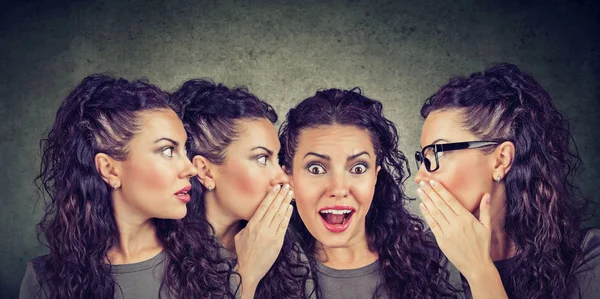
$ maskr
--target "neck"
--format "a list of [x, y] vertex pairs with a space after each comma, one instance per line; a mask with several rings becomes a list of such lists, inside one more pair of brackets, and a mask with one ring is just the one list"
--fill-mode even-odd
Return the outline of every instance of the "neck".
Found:
[[349, 244], [343, 247], [328, 247], [316, 240], [316, 258], [318, 261], [331, 268], [340, 270], [347, 269], [355, 269], [366, 266], [375, 262], [378, 258], [378, 254], [370, 250], [366, 239], [366, 235], [363, 235], [361, 239], [353, 244]]
[[241, 229], [241, 219], [232, 215], [221, 206], [213, 193], [210, 192], [205, 194], [206, 210], [206, 216], [208, 221], [215, 230], [215, 234], [221, 245], [231, 253], [235, 254], [235, 246], [234, 237]]
[[156, 228], [153, 219], [134, 216], [115, 204], [115, 219], [119, 234], [118, 237], [118, 243], [111, 247], [107, 253], [108, 259], [111, 264], [129, 264], [148, 260], [155, 256], [162, 251], [163, 247], [156, 234]]
[[516, 253], [514, 244], [510, 239], [505, 229], [506, 209], [506, 200], [504, 188], [497, 188], [492, 196], [491, 217], [491, 222], [492, 228], [491, 235], [490, 254], [493, 261], [504, 260], [513, 257]]

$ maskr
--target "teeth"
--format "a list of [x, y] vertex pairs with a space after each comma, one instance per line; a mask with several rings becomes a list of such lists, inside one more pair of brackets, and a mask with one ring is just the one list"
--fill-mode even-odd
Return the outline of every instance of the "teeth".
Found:
[[329, 209], [325, 210], [321, 210], [320, 213], [324, 213], [325, 214], [327, 213], [340, 215], [343, 214], [348, 214], [352, 212], [352, 210], [338, 210]]

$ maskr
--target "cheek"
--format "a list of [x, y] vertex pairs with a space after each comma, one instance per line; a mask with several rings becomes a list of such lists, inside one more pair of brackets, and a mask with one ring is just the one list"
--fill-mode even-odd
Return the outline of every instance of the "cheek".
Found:
[[367, 177], [363, 177], [359, 178], [349, 185], [351, 185], [350, 191], [353, 196], [358, 202], [364, 210], [366, 214], [372, 202], [374, 196], [376, 181], [376, 177], [372, 176]]
[[263, 193], [266, 185], [263, 179], [263, 177], [256, 173], [251, 169], [247, 167], [239, 167], [230, 172], [230, 175], [225, 176], [230, 180], [231, 186], [238, 192], [236, 193], [245, 194], [249, 197], [255, 197], [255, 195], [259, 193]]
[[162, 161], [158, 161], [155, 159], [147, 159], [143, 161], [134, 161], [127, 167], [128, 181], [127, 183], [132, 185], [130, 186], [136, 188], [132, 191], [138, 192], [142, 192], [146, 194], [151, 193], [169, 191], [168, 189], [172, 186], [177, 176], [175, 172], [167, 164]]
[[453, 165], [447, 168], [448, 171], [441, 173], [436, 173], [434, 178], [441, 182], [457, 199], [466, 209], [472, 212], [476, 211], [479, 207], [480, 202], [483, 195], [487, 191], [486, 186], [487, 179], [489, 175], [481, 165], [477, 163], [472, 163], [468, 164], [464, 163], [459, 165]]
[[270, 190], [270, 179], [256, 166], [240, 163], [233, 163], [223, 170], [221, 175], [222, 179], [218, 184], [225, 190], [220, 190], [224, 200], [229, 201], [230, 208], [238, 210], [241, 215], [245, 219], [251, 217], [254, 212], [258, 207], [261, 202]]
[[306, 177], [300, 176], [294, 176], [293, 179], [294, 190], [295, 196], [296, 206], [301, 216], [306, 215], [312, 211], [317, 211], [317, 204], [323, 189], [322, 185], [318, 179], [311, 179]]

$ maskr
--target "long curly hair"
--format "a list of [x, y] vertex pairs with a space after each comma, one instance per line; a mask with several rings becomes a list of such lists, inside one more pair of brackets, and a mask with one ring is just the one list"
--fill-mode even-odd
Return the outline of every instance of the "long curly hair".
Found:
[[[289, 171], [292, 171], [294, 157], [298, 144], [298, 139], [302, 130], [319, 126], [336, 124], [361, 128], [368, 131], [375, 150], [376, 164], [382, 167], [378, 174], [373, 201], [366, 217], [366, 235], [370, 250], [378, 253], [380, 266], [383, 276], [383, 282], [378, 288], [377, 294], [386, 294], [391, 298], [437, 298], [447, 290], [447, 284], [443, 278], [443, 270], [433, 257], [435, 245], [424, 237], [424, 224], [419, 218], [409, 213], [404, 206], [410, 199], [404, 192], [403, 182], [410, 176], [407, 157], [398, 149], [398, 134], [395, 125], [383, 116], [383, 108], [381, 102], [364, 97], [360, 89], [356, 88], [348, 91], [336, 89], [318, 91], [314, 96], [306, 99], [290, 110], [279, 131], [281, 146], [280, 159]], [[316, 240], [309, 232], [295, 209], [293, 214], [292, 223], [301, 236], [305, 251], [311, 255], [315, 254]]]
[[[197, 155], [202, 155], [215, 164], [222, 164], [225, 160], [228, 146], [239, 137], [240, 131], [237, 121], [245, 119], [267, 119], [273, 123], [277, 122], [277, 115], [272, 106], [253, 95], [244, 88], [238, 88], [230, 89], [221, 84], [216, 84], [208, 79], [193, 79], [184, 83], [181, 88], [172, 94], [171, 100], [182, 120], [188, 135], [187, 149], [188, 157], [192, 158]], [[260, 282], [255, 293], [255, 298], [308, 298], [310, 289], [310, 271], [300, 247], [296, 245], [292, 230], [288, 230], [284, 239], [284, 244], [274, 264]], [[191, 208], [200, 221], [214, 234], [214, 229], [206, 218], [206, 207], [204, 199], [205, 188], [197, 179], [192, 179]], [[220, 244], [216, 242], [212, 244], [214, 252], [218, 250]], [[239, 273], [231, 273], [240, 279]]]
[[[46, 204], [45, 213], [38, 226], [38, 239], [49, 248], [49, 254], [44, 257], [43, 270], [38, 276], [48, 298], [56, 299], [71, 298], [113, 298], [117, 289], [111, 274], [111, 266], [106, 264], [108, 250], [118, 243], [119, 234], [114, 215], [110, 187], [102, 179], [95, 167], [94, 158], [97, 153], [105, 153], [118, 160], [126, 160], [128, 153], [128, 143], [141, 129], [139, 114], [145, 111], [169, 109], [168, 95], [155, 86], [141, 80], [131, 82], [105, 75], [97, 74], [87, 77], [64, 99], [57, 112], [55, 122], [46, 139], [41, 139], [42, 157], [40, 174], [36, 179], [42, 191]], [[165, 292], [169, 297], [186, 298], [207, 298], [209, 294], [221, 294], [226, 287], [222, 281], [213, 279], [205, 274], [212, 271], [211, 265], [200, 258], [198, 253], [203, 253], [207, 233], [201, 234], [187, 218], [182, 220], [154, 219], [157, 237], [164, 246], [165, 260], [165, 271], [161, 286], [161, 293]]]
[[517, 252], [510, 275], [516, 296], [520, 298], [563, 298], [574, 279], [572, 273], [574, 263], [581, 252], [580, 246], [582, 235], [580, 229], [581, 217], [587, 205], [587, 200], [583, 199], [573, 183], [573, 178], [581, 161], [569, 129], [569, 122], [555, 109], [550, 96], [534, 78], [510, 64], [499, 64], [480, 72], [473, 73], [468, 77], [454, 77], [426, 101], [421, 110], [421, 115], [425, 118], [433, 111], [459, 108], [464, 116], [462, 126], [482, 140], [511, 141], [515, 147], [514, 163], [505, 178], [506, 192], [506, 210], [505, 229], [511, 241], [515, 244]]

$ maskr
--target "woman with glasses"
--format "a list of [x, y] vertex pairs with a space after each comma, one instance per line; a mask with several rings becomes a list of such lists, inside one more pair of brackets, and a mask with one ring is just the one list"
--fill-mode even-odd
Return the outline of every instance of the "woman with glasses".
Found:
[[318, 281], [318, 288], [322, 298], [436, 298], [443, 297], [448, 287], [443, 275], [444, 270], [430, 254], [435, 251], [435, 244], [423, 234], [423, 224], [419, 218], [409, 213], [404, 206], [409, 199], [404, 192], [402, 183], [407, 177], [406, 169], [408, 160], [398, 149], [398, 136], [395, 125], [384, 117], [382, 104], [362, 95], [360, 90], [349, 90], [330, 89], [319, 91], [289, 111], [280, 131], [282, 161], [295, 189], [296, 207], [292, 222], [299, 231], [305, 252], [316, 261], [313, 269]]
[[422, 201], [420, 208], [440, 248], [450, 262], [451, 281], [465, 298], [598, 298], [600, 291], [600, 229], [580, 230], [581, 216], [586, 203], [573, 184], [573, 177], [580, 160], [572, 141], [567, 120], [556, 110], [548, 93], [529, 75], [522, 72], [514, 65], [500, 64], [467, 77], [455, 77], [427, 100], [420, 111], [425, 120], [421, 136], [422, 150], [415, 155], [419, 169], [415, 179], [419, 186], [417, 192]]

